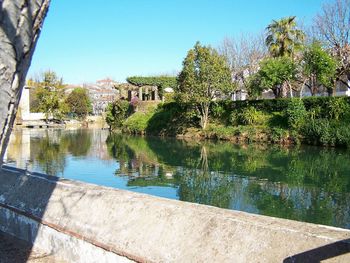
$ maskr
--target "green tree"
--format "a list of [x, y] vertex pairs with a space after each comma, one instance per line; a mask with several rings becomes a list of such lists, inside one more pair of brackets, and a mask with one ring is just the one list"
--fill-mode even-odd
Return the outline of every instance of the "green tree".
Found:
[[294, 57], [295, 52], [299, 50], [302, 46], [305, 36], [304, 31], [297, 29], [296, 18], [295, 16], [288, 17], [277, 20], [273, 20], [271, 24], [266, 28], [267, 31], [266, 44], [272, 56], [275, 57], [285, 56]]
[[65, 101], [65, 95], [63, 89], [64, 85], [61, 77], [60, 79], [54, 71], [48, 70], [43, 73], [38, 77], [34, 80], [29, 80], [27, 84], [34, 89], [34, 98], [31, 104], [32, 111], [43, 112], [45, 114], [47, 122], [50, 116], [56, 119], [62, 120], [68, 111], [68, 107]]
[[202, 46], [198, 41], [193, 49], [189, 50], [187, 56], [183, 62], [183, 68], [178, 77], [178, 85], [176, 88], [176, 100], [181, 103], [187, 103], [193, 106], [196, 110], [200, 118], [200, 126], [205, 129], [209, 121], [209, 110], [211, 102], [219, 95], [226, 94], [233, 90], [233, 86], [229, 67], [224, 57], [218, 54], [216, 50], [210, 47]]
[[316, 38], [320, 39], [327, 49], [329, 49], [333, 57], [337, 58], [339, 62], [336, 74], [337, 81], [350, 88], [350, 0], [335, 0], [333, 1], [328, 1], [323, 5], [322, 10], [316, 17], [314, 20], [313, 30], [316, 35]]
[[69, 108], [69, 112], [78, 117], [79, 118], [84, 118], [92, 111], [92, 107], [90, 99], [86, 90], [87, 89], [79, 88], [75, 88], [69, 95], [66, 100], [66, 102]]
[[304, 61], [303, 68], [303, 72], [309, 83], [308, 86], [313, 97], [316, 94], [320, 86], [324, 86], [331, 95], [335, 87], [335, 77], [337, 69], [337, 61], [329, 54], [323, 49], [320, 43], [314, 42], [309, 46], [305, 49], [303, 57]]
[[46, 121], [48, 121], [50, 117], [52, 117], [58, 120], [63, 120], [64, 116], [66, 115], [68, 111], [68, 107], [64, 99], [64, 92], [60, 90], [47, 88], [39, 87], [36, 92], [37, 99], [39, 103], [37, 110], [41, 112], [45, 113]]
[[286, 96], [287, 88], [292, 92], [292, 87], [291, 82], [296, 79], [297, 69], [295, 64], [291, 58], [287, 57], [281, 57], [277, 58], [272, 58], [262, 61], [260, 70], [257, 74], [259, 79], [260, 87], [266, 90], [271, 89], [273, 92], [276, 98], [281, 98]]

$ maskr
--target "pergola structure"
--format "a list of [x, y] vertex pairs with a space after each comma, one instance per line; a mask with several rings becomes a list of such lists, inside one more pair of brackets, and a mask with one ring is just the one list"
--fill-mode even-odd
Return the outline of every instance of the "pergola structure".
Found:
[[114, 87], [119, 90], [119, 94], [120, 98], [124, 98], [128, 100], [130, 102], [133, 97], [137, 97], [142, 101], [158, 101], [162, 99], [159, 97], [158, 88], [157, 86], [136, 86], [128, 83], [124, 83], [116, 86]]

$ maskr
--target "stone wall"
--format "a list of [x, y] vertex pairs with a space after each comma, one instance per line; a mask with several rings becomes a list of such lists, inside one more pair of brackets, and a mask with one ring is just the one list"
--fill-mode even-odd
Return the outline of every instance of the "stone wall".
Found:
[[350, 231], [336, 228], [250, 214], [172, 200], [103, 187], [38, 175], [22, 175], [18, 173], [3, 171], [0, 181], [0, 225], [2, 230], [34, 243], [33, 245], [69, 262], [108, 262], [107, 258], [116, 257], [115, 262], [126, 262], [130, 261], [144, 262], [294, 262], [291, 260], [303, 260], [300, 262], [311, 262], [309, 257], [320, 260], [332, 258], [336, 262], [350, 262]]

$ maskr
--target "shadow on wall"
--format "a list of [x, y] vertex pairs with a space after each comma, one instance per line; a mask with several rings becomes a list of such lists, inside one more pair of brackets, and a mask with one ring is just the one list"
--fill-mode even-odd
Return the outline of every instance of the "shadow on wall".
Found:
[[[11, 235], [28, 243], [25, 250], [22, 250], [21, 255], [15, 262], [27, 262], [31, 252], [33, 244], [35, 242], [40, 230], [40, 224], [45, 224], [43, 217], [53, 191], [54, 191], [58, 178], [44, 175], [26, 175], [24, 170], [13, 169], [9, 168], [4, 168], [0, 170], [0, 231]], [[24, 247], [22, 244], [14, 244], [12, 250], [18, 245]], [[10, 248], [9, 254], [14, 253]], [[29, 180], [29, 176], [34, 177]]]
[[325, 260], [334, 258], [339, 257], [348, 253], [350, 253], [350, 239], [346, 239], [348, 240], [337, 241], [339, 242], [332, 243], [328, 245], [316, 248], [299, 254], [294, 255], [285, 259], [282, 263], [296, 263], [307, 262], [312, 263], [321, 262]]

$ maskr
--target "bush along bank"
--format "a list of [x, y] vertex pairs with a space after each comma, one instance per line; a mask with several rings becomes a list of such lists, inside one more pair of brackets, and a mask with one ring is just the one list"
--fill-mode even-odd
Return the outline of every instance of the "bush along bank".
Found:
[[117, 115], [118, 125], [109, 124], [127, 133], [166, 136], [191, 137], [196, 138], [229, 140], [237, 142], [262, 142], [286, 144], [296, 144], [303, 143], [307, 144], [329, 146], [350, 147], [350, 97], [309, 97], [304, 98], [246, 101], [228, 101], [212, 102], [210, 109], [210, 123], [206, 129], [202, 130], [199, 125], [199, 116], [190, 104], [181, 104], [174, 102], [161, 104], [156, 107], [150, 107], [145, 110], [136, 112], [130, 115], [123, 115], [122, 122]]

